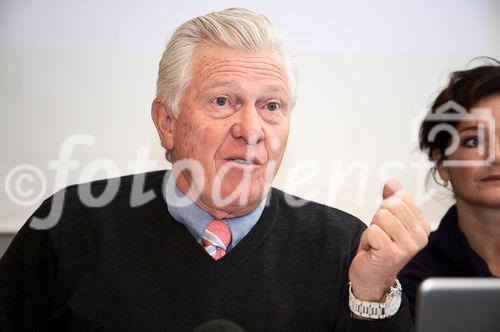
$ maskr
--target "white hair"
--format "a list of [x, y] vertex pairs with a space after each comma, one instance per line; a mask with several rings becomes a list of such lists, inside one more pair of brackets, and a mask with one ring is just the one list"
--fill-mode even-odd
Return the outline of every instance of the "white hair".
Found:
[[238, 8], [230, 8], [191, 19], [177, 28], [169, 41], [160, 61], [157, 84], [157, 97], [159, 101], [169, 108], [176, 118], [179, 113], [179, 104], [185, 90], [191, 79], [192, 58], [196, 47], [203, 42], [210, 42], [228, 48], [253, 51], [273, 51], [279, 54], [283, 62], [287, 74], [288, 86], [292, 108], [295, 104], [297, 75], [290, 55], [279, 33], [265, 16], [246, 9]]

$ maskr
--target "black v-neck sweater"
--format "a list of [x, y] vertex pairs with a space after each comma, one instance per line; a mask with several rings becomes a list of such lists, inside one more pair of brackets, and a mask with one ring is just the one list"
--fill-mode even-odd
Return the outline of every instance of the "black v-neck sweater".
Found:
[[[357, 248], [364, 224], [352, 216], [321, 204], [310, 202], [300, 207], [293, 207], [288, 203], [286, 194], [273, 188], [270, 199], [258, 222], [240, 243], [220, 260], [214, 261], [195, 240], [186, 228], [169, 215], [162, 192], [165, 171], [146, 173], [144, 192], [152, 191], [155, 197], [146, 204], [130, 207], [133, 176], [119, 177], [119, 191], [110, 203], [102, 207], [88, 207], [79, 200], [78, 186], [70, 186], [46, 200], [33, 215], [42, 218], [48, 214], [55, 197], [64, 193], [64, 208], [59, 223], [47, 230], [35, 230], [29, 226], [31, 219], [23, 226], [0, 261], [0, 331], [189, 331], [206, 321], [219, 318], [233, 321], [249, 331], [407, 331], [412, 328], [406, 300], [393, 318], [373, 322], [351, 319], [348, 308], [347, 281], [348, 268]], [[104, 191], [107, 180], [87, 184], [95, 197]]]

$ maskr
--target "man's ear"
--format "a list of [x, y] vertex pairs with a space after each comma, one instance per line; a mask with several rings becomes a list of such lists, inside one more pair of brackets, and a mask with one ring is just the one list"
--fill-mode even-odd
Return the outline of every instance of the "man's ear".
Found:
[[432, 158], [435, 164], [436, 164], [436, 168], [442, 180], [446, 181], [450, 181], [450, 177], [449, 172], [447, 167], [443, 166], [443, 163], [444, 159], [440, 150], [435, 148], [432, 152]]
[[172, 112], [164, 104], [160, 102], [156, 97], [152, 104], [151, 109], [151, 116], [157, 130], [163, 147], [168, 150], [172, 150], [174, 147], [173, 124], [174, 119]]

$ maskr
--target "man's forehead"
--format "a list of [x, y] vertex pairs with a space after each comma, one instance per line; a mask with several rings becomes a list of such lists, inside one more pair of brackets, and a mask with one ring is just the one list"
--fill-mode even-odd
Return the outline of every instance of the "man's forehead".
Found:
[[[260, 75], [269, 77], [270, 80], [276, 80], [287, 86], [288, 82], [286, 71], [281, 59], [277, 53], [269, 51], [251, 51], [231, 49], [218, 46], [209, 47], [207, 46], [202, 46], [197, 49], [194, 59], [193, 66], [193, 75], [199, 75], [206, 79], [213, 80], [216, 85], [230, 85], [236, 83], [230, 78], [236, 75]], [[279, 89], [277, 82], [275, 89]]]

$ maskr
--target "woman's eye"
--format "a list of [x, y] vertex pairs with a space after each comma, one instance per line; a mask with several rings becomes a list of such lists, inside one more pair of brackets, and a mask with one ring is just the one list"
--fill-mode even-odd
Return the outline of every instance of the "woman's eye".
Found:
[[475, 147], [479, 146], [480, 142], [479, 137], [475, 136], [474, 136], [464, 139], [464, 140], [462, 144], [466, 147]]
[[275, 111], [279, 108], [279, 104], [276, 102], [271, 102], [267, 104], [266, 103], [266, 108], [270, 111]]
[[227, 98], [223, 97], [216, 97], [218, 98], [214, 98], [216, 99], [214, 100], [217, 105], [222, 107], [228, 105], [229, 102]]

